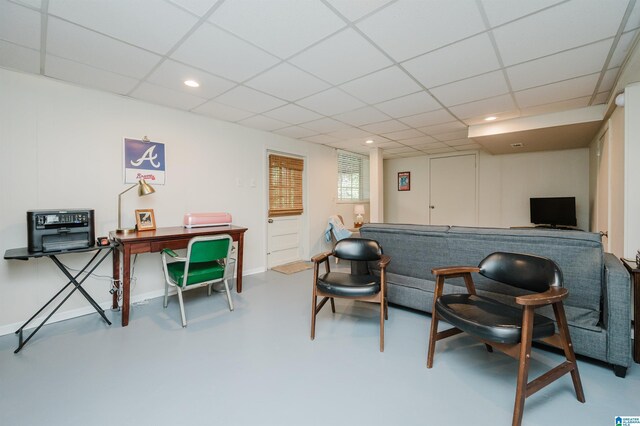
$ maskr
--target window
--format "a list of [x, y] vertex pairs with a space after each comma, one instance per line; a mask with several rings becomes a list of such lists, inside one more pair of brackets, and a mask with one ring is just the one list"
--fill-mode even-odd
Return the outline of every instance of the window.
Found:
[[344, 151], [338, 150], [338, 201], [365, 201], [369, 199], [369, 161], [368, 157], [361, 155]]
[[302, 188], [303, 168], [304, 160], [299, 158], [294, 158], [271, 154], [269, 158], [269, 217], [299, 215], [303, 213], [303, 195]]

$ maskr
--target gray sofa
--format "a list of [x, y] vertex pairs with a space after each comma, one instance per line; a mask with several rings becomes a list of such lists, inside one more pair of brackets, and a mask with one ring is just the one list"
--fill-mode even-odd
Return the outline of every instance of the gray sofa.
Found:
[[[507, 229], [389, 224], [365, 224], [360, 231], [362, 237], [377, 240], [392, 260], [387, 269], [388, 299], [390, 303], [428, 312], [432, 309], [434, 282], [431, 268], [456, 265], [475, 266], [488, 254], [498, 251], [528, 253], [552, 258], [563, 270], [564, 284], [570, 295], [564, 303], [571, 335], [576, 353], [612, 364], [616, 375], [623, 377], [631, 363], [630, 310], [630, 277], [619, 259], [609, 253], [604, 253], [600, 235], [582, 231], [539, 229]], [[518, 293], [515, 289], [474, 274], [474, 279], [479, 293], [487, 293], [510, 304], [509, 297]], [[466, 292], [462, 279], [447, 281], [445, 292]], [[554, 318], [550, 309], [541, 313]]]

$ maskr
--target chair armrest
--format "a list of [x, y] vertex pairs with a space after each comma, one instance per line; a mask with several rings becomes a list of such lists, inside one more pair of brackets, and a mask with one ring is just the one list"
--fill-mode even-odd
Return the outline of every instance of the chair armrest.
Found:
[[459, 275], [467, 273], [479, 272], [481, 270], [477, 267], [453, 266], [450, 267], [434, 268], [431, 270], [432, 274], [436, 276], [440, 276]]
[[177, 253], [170, 249], [166, 248], [162, 250], [162, 254], [165, 255], [165, 254], [175, 259], [176, 260], [186, 262], [187, 259], [182, 257], [179, 257]]
[[320, 263], [328, 259], [328, 257], [333, 253], [331, 252], [325, 252], [323, 253], [322, 253], [312, 257], [311, 260], [312, 262], [316, 263]]
[[391, 259], [391, 257], [387, 255], [382, 255], [380, 260], [378, 263], [378, 267], [382, 269], [386, 268], [386, 266], [390, 263]]
[[547, 291], [540, 293], [532, 294], [521, 296], [516, 297], [515, 300], [517, 304], [527, 306], [540, 306], [547, 305], [559, 302], [566, 298], [568, 295], [568, 291], [566, 288], [556, 287], [550, 287]]

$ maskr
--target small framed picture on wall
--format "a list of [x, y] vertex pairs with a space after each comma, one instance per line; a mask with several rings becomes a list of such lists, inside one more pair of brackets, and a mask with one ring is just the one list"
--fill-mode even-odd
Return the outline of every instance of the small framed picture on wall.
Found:
[[155, 218], [153, 209], [146, 209], [142, 210], [135, 210], [137, 230], [140, 231], [153, 230], [157, 229], [156, 228]]
[[407, 172], [399, 172], [398, 175], [398, 191], [410, 191], [410, 172], [406, 171]]

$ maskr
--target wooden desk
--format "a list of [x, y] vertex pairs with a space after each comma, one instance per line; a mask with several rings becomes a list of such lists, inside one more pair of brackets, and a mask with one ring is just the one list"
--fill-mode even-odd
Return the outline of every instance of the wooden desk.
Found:
[[629, 261], [625, 259], [620, 259], [631, 275], [634, 295], [633, 305], [634, 313], [634, 335], [633, 354], [633, 358], [636, 363], [640, 363], [640, 268], [635, 261]]
[[[238, 293], [242, 293], [243, 251], [243, 239], [247, 228], [230, 225], [226, 226], [204, 227], [198, 228], [168, 227], [147, 231], [140, 231], [130, 234], [119, 234], [114, 231], [110, 232], [109, 238], [116, 243], [119, 253], [113, 253], [113, 278], [122, 283], [123, 302], [122, 307], [122, 326], [127, 326], [129, 321], [130, 299], [130, 259], [132, 254], [159, 252], [165, 248], [174, 249], [186, 248], [190, 239], [197, 236], [206, 236], [220, 234], [229, 234], [233, 240], [238, 242], [237, 253], [237, 270], [236, 289]], [[118, 295], [116, 291], [113, 296], [113, 308], [118, 309]], [[122, 253], [123, 261], [122, 268], [123, 274], [120, 278], [120, 253]]]

